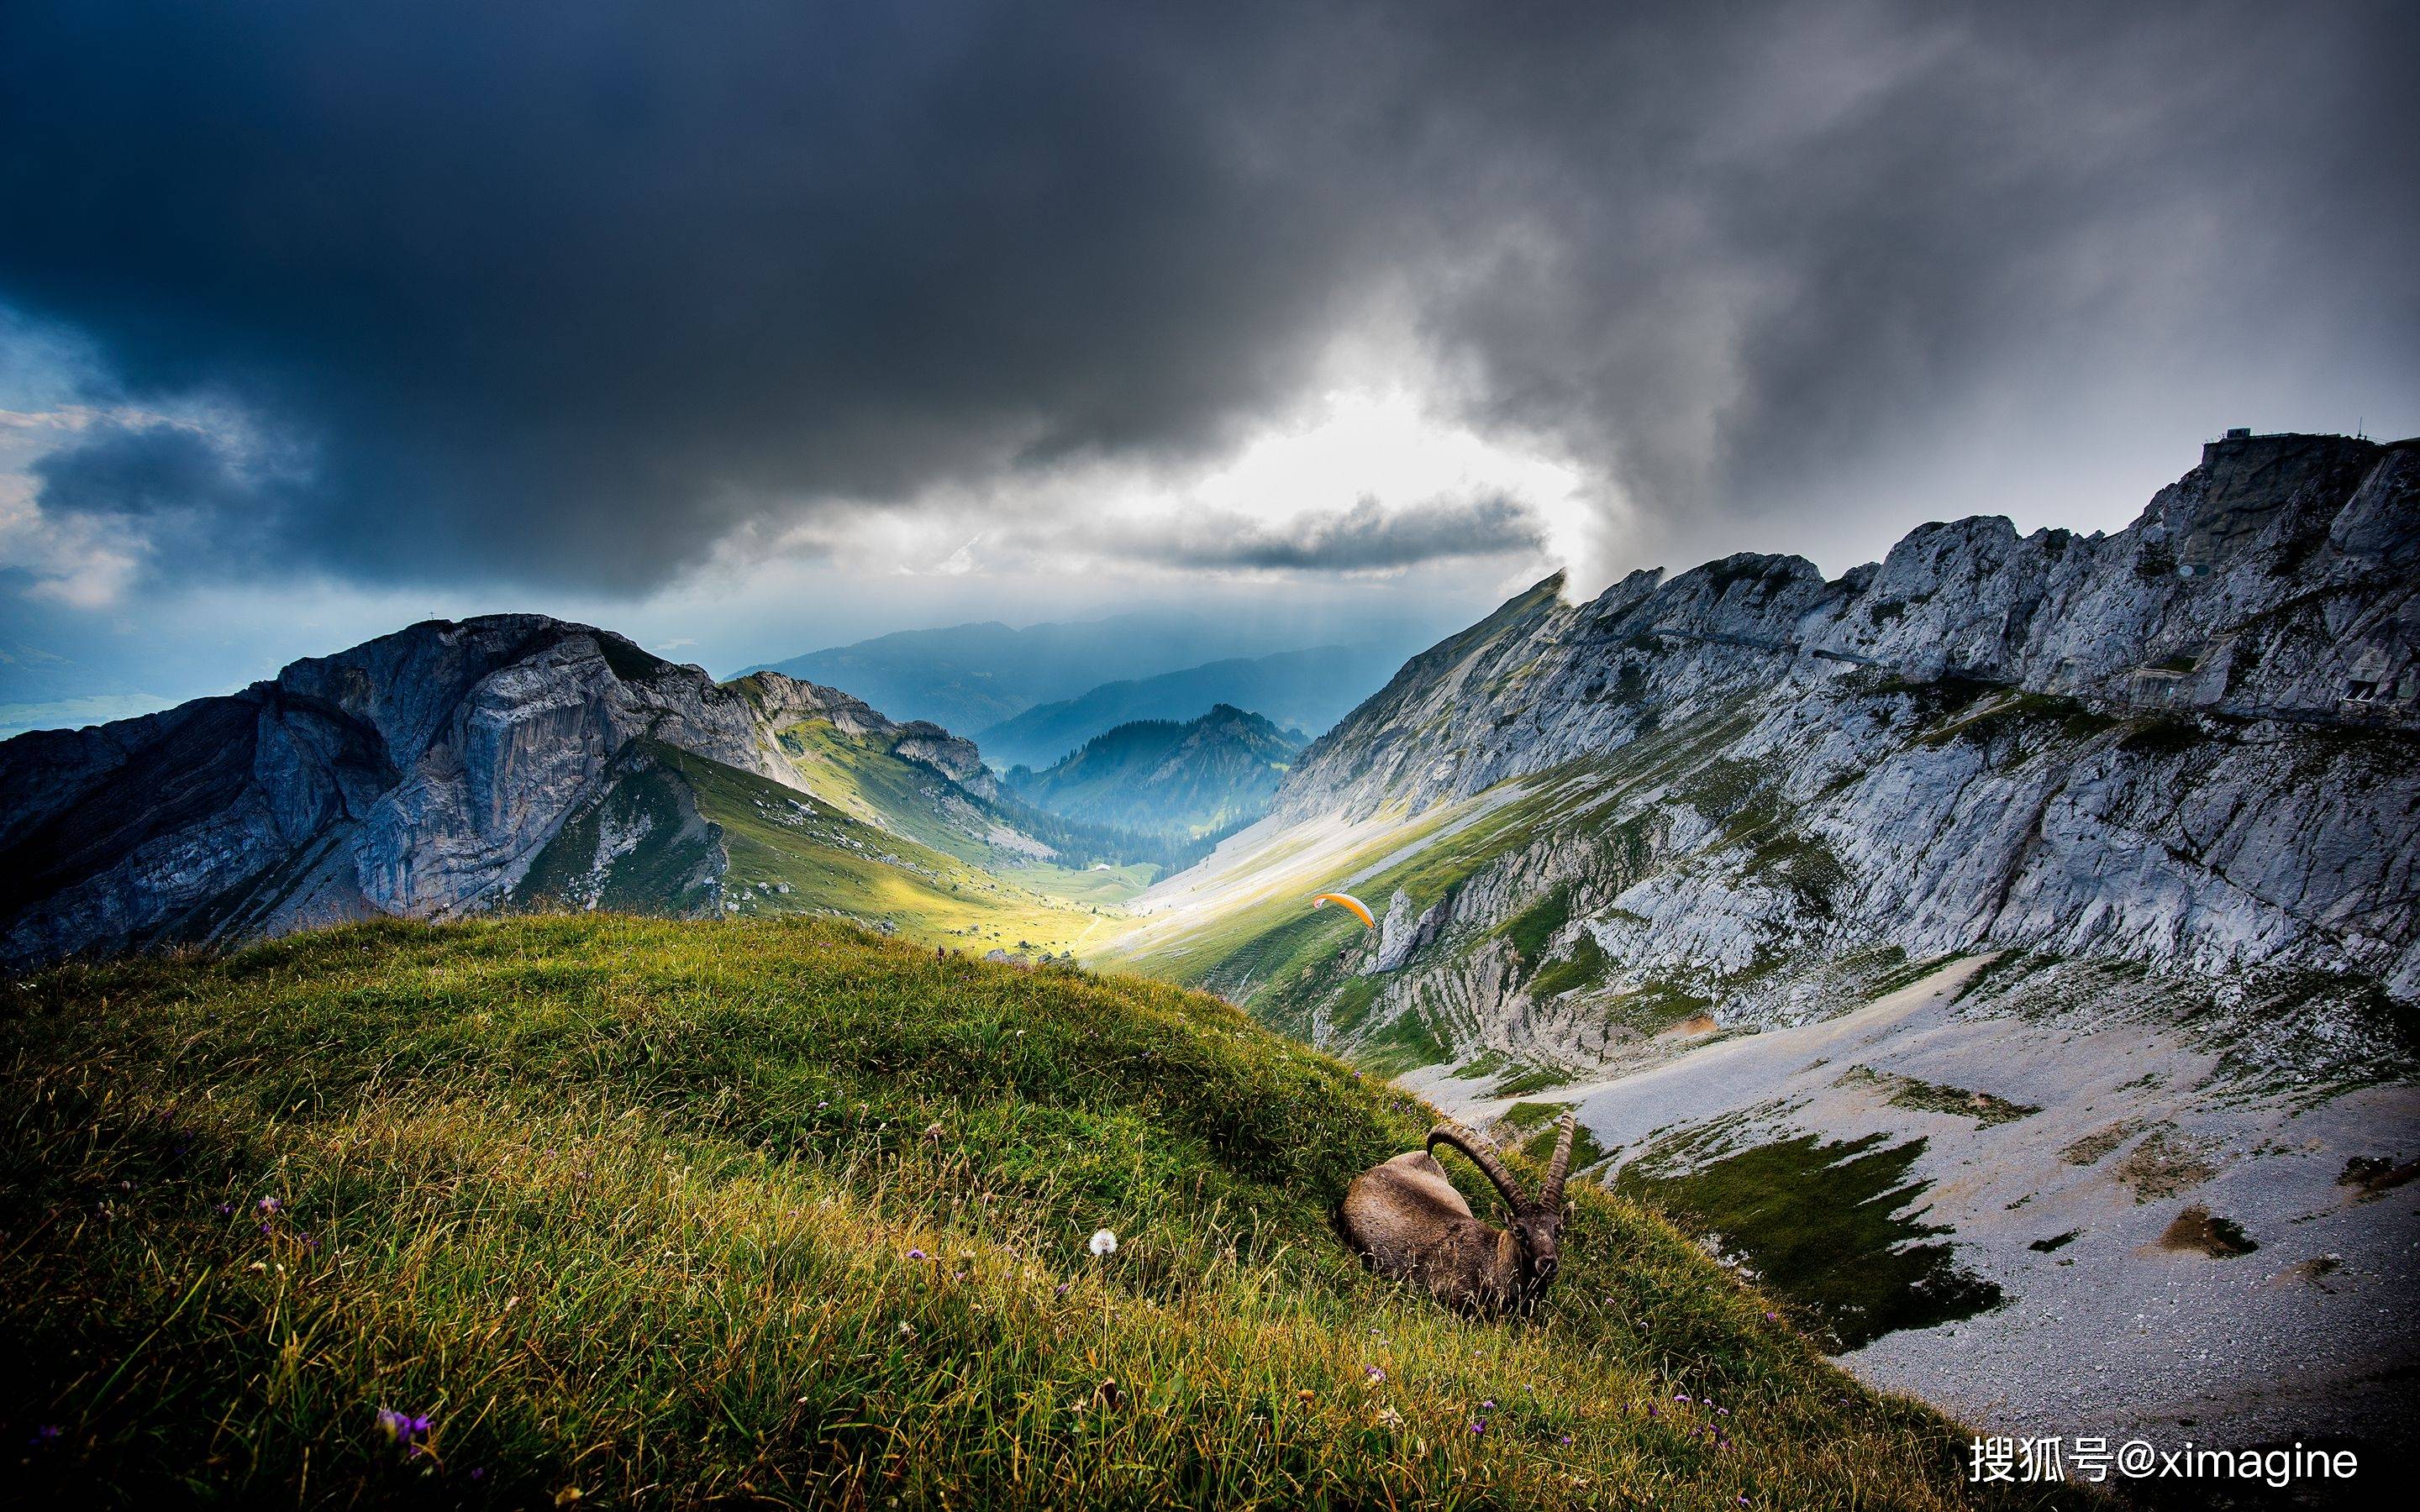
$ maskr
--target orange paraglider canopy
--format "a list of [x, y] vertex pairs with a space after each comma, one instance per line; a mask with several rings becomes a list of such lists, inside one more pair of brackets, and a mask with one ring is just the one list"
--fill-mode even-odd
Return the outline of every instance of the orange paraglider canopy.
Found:
[[1357, 917], [1367, 928], [1376, 929], [1376, 921], [1370, 909], [1357, 898], [1349, 894], [1339, 892], [1326, 892], [1315, 896], [1311, 902], [1315, 909], [1333, 903]]

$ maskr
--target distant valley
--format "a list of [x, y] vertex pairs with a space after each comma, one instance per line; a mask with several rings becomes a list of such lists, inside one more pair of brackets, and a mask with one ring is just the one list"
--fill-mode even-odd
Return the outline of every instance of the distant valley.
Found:
[[[1332, 687], [1363, 687], [1342, 701], [1301, 696], [1306, 675], [1290, 660], [1256, 671], [1228, 665], [1296, 653], [1305, 643], [1291, 625], [1223, 624], [1184, 614], [1130, 613], [1092, 621], [1038, 624], [1016, 628], [996, 622], [898, 632], [752, 668], [845, 689], [897, 718], [931, 720], [963, 735], [982, 732], [1002, 740], [1001, 750], [984, 745], [994, 765], [1046, 764], [1114, 724], [1143, 717], [1193, 717], [1222, 700], [1257, 707], [1264, 692], [1281, 692], [1290, 717], [1298, 708], [1327, 709], [1321, 730], [1384, 680], [1397, 657], [1331, 660], [1326, 670]], [[1039, 747], [1003, 724], [1039, 706], [1083, 701], [1073, 723], [1048, 715], [1035, 733]], [[1156, 685], [1129, 697], [1103, 687], [1140, 681]]]
[[1011, 792], [1037, 807], [1067, 817], [1128, 830], [1170, 833], [1192, 840], [1232, 830], [1262, 816], [1306, 740], [1297, 731], [1281, 730], [1259, 715], [1221, 703], [1195, 720], [1143, 720], [1121, 725], [1092, 739], [1047, 770], [1013, 767], [1004, 779]]
[[1232, 658], [1149, 677], [1103, 684], [1076, 698], [1036, 706], [972, 733], [986, 761], [1000, 770], [1017, 765], [1046, 768], [1115, 726], [1140, 720], [1189, 720], [1219, 703], [1262, 715], [1278, 726], [1320, 734], [1386, 682], [1403, 659], [1378, 645], [1321, 646], [1253, 658]]

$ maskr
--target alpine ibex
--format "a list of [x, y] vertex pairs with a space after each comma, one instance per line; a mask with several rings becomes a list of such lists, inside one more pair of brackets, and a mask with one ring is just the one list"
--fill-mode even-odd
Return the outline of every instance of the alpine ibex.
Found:
[[[1525, 1199], [1511, 1174], [1484, 1145], [1458, 1125], [1441, 1125], [1429, 1135], [1425, 1148], [1395, 1156], [1353, 1180], [1336, 1214], [1347, 1242], [1382, 1275], [1417, 1282], [1448, 1304], [1471, 1311], [1529, 1310], [1540, 1301], [1557, 1273], [1559, 1235], [1564, 1219], [1563, 1194], [1575, 1129], [1575, 1114], [1565, 1113], [1548, 1171], [1534, 1203]], [[1440, 1143], [1454, 1147], [1478, 1165], [1497, 1188], [1510, 1211], [1510, 1230], [1499, 1229], [1477, 1218], [1431, 1151]]]

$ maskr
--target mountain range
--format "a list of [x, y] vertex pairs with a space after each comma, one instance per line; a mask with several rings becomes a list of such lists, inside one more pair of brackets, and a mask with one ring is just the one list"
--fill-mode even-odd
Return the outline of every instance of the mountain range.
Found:
[[1385, 683], [1400, 662], [1400, 656], [1377, 644], [1316, 647], [1251, 658], [1230, 658], [1150, 677], [1106, 683], [1074, 699], [1041, 704], [972, 734], [987, 762], [1001, 769], [1015, 765], [1047, 766], [1115, 726], [1140, 720], [1189, 720], [1219, 703], [1260, 713], [1278, 726], [1320, 733]]
[[830, 911], [924, 937], [963, 936], [1067, 948], [1096, 927], [1103, 879], [1052, 866], [1060, 851], [1023, 828], [971, 745], [929, 723], [893, 721], [848, 695], [768, 671], [719, 685], [700, 669], [665, 662], [615, 634], [535, 615], [421, 624], [335, 656], [302, 661], [240, 693], [80, 732], [37, 732], [0, 744], [0, 958], [14, 965], [158, 944], [238, 940], [383, 914], [430, 919], [531, 907], [614, 908], [691, 915]]
[[[1141, 897], [1111, 954], [1126, 967], [1208, 986], [1478, 1122], [1523, 1128], [1572, 1107], [1601, 1178], [1665, 1204], [1766, 1283], [1830, 1298], [1833, 1343], [1864, 1376], [1988, 1422], [2066, 1431], [2152, 1429], [2238, 1442], [2373, 1427], [2381, 1401], [2408, 1403], [2420, 1327], [2392, 1301], [2419, 1288], [2403, 1204], [2382, 1199], [2420, 1164], [2420, 442], [2231, 435], [2117, 534], [2019, 533], [2000, 517], [1928, 525], [1837, 579], [1798, 557], [1736, 555], [1676, 576], [1641, 571], [1578, 603], [1551, 579], [1420, 656], [1299, 758], [1264, 820]], [[1373, 930], [1302, 901], [1339, 887], [1358, 891], [1381, 916]], [[1843, 1213], [1875, 1217], [1871, 1247], [1840, 1243]], [[2341, 1335], [2347, 1291], [2377, 1327]], [[1894, 1267], [1904, 1278], [1887, 1299], [1862, 1288]]]
[[[961, 732], [987, 729], [1039, 704], [1077, 698], [1105, 683], [1152, 676], [1221, 657], [1249, 657], [1287, 648], [1282, 629], [1224, 625], [1177, 613], [1131, 613], [1085, 622], [1047, 623], [1014, 628], [996, 621], [893, 633], [753, 668], [843, 688], [901, 718], [929, 720]], [[1044, 758], [1053, 761], [1068, 748], [1061, 748]]]
[[1004, 782], [1017, 797], [1053, 813], [1127, 830], [1171, 832], [1192, 839], [1236, 827], [1264, 812], [1293, 760], [1306, 742], [1300, 733], [1282, 730], [1260, 715], [1221, 703], [1193, 721], [1155, 720], [1125, 723], [1093, 738], [1064, 759], [1040, 773], [1022, 766], [1010, 769]]
[[[2177, 1433], [2251, 1443], [2413, 1421], [2416, 1271], [2403, 1186], [2420, 1166], [2420, 442], [2230, 435], [2116, 534], [2020, 533], [1999, 517], [1931, 524], [1838, 579], [1795, 557], [1739, 554], [1682, 573], [1637, 572], [1582, 602], [1551, 578], [1415, 657], [1306, 749], [1244, 707], [1109, 730], [1047, 771], [995, 776], [972, 742], [775, 671], [721, 683], [605, 631], [527, 615], [424, 624], [163, 715], [0, 742], [0, 956], [13, 968], [161, 944], [233, 942], [344, 919], [594, 908], [715, 917], [834, 913], [917, 941], [1069, 956], [1202, 987], [1516, 1144], [1568, 1107], [1594, 1177], [1681, 1216], [1715, 1254], [1806, 1308], [1823, 1340], [1866, 1379], [2016, 1429]], [[1215, 831], [1265, 800], [1267, 812], [1189, 870], [1155, 880], [1118, 830]], [[1374, 929], [1305, 900], [1342, 887], [1373, 906]]]

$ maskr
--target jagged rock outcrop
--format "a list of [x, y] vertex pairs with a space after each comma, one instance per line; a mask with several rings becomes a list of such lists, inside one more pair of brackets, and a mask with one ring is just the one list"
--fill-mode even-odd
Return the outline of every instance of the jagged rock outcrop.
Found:
[[[1829, 579], [1799, 558], [1738, 555], [1676, 576], [1642, 571], [1575, 605], [1549, 579], [1424, 654], [1302, 756], [1265, 819], [1200, 871], [1147, 893], [1125, 954], [1146, 969], [1161, 959], [1278, 1023], [1392, 1071], [1499, 1053], [1579, 1076], [1663, 1055], [1696, 1033], [1806, 1025], [1856, 1006], [1925, 960], [1993, 949], [2156, 971], [2165, 985], [2125, 999], [2198, 1013], [2238, 1072], [2309, 1085], [2405, 1076], [2417, 1057], [2401, 1008], [2420, 988], [2420, 443], [2249, 436], [2216, 443], [2126, 532], [2086, 538], [1979, 518], [1916, 530], [1880, 563]], [[1387, 928], [1360, 938], [1271, 909], [1264, 900], [1338, 886], [1389, 901]]]
[[1587, 604], [1565, 604], [1554, 579], [1412, 661], [1383, 689], [1307, 750], [1272, 810], [1286, 818], [1407, 799], [1415, 810], [1628, 740], [1743, 691], [1804, 688], [1864, 665], [1922, 684], [1958, 678], [2075, 698], [2108, 710], [2162, 709], [2335, 727], [2420, 727], [2420, 440], [2385, 445], [2344, 437], [2236, 438], [2206, 446], [2203, 464], [2160, 494], [2130, 529], [2108, 536], [2045, 530], [2021, 539], [2004, 517], [1920, 526], [1885, 559], [1829, 581], [1806, 559], [1739, 554], [1668, 579], [1660, 569], [1633, 573]]
[[[1595, 1171], [1702, 1224], [1701, 1241], [1787, 1290], [1810, 1228], [1859, 1201], [1920, 1222], [1945, 1285], [1990, 1310], [1872, 1334], [1847, 1362], [1872, 1381], [2029, 1431], [2187, 1433], [2280, 1443], [2325, 1430], [2338, 1406], [2399, 1389], [2412, 1341], [2395, 1308], [2349, 1341], [2339, 1294], [2303, 1278], [2340, 1271], [2383, 1298], [2412, 1282], [2409, 1214], [2351, 1195], [2364, 1171], [2404, 1169], [2420, 1133], [2420, 447], [2325, 437], [2231, 437], [2119, 533], [2086, 538], [1977, 518], [1916, 530], [1881, 562], [1830, 579], [1798, 558], [1739, 555], [1675, 576], [1641, 572], [1576, 605], [1549, 580], [1425, 654], [1303, 756], [1264, 823], [1140, 900], [1126, 959], [1184, 975], [1514, 1141], [1567, 1105], [1604, 1159]], [[1791, 1210], [1834, 1173], [1885, 1156], [1899, 1162], [1887, 1194]], [[1380, 931], [1306, 913], [1294, 900], [1335, 887], [1387, 904]], [[2175, 1227], [2224, 1215], [2247, 1241], [2229, 1253], [2179, 1248]], [[1930, 1280], [1879, 1285], [1866, 1309], [1946, 1294]]]
[[1441, 901], [1424, 910], [1417, 908], [1409, 896], [1399, 888], [1391, 896], [1387, 912], [1380, 918], [1374, 949], [1360, 969], [1366, 974], [1391, 972], [1404, 964], [1419, 950], [1435, 938], [1450, 916], [1448, 903]]
[[[1602, 991], [1686, 980], [1735, 1017], [1783, 1019], [1821, 1007], [1791, 986], [1825, 960], [1884, 945], [1918, 958], [1994, 946], [2116, 957], [2207, 974], [2294, 968], [2373, 980], [2397, 998], [2420, 993], [2420, 447], [2333, 437], [2251, 437], [2217, 442], [2126, 532], [2084, 537], [1981, 518], [1919, 528], [1880, 563], [1829, 580], [1801, 558], [1739, 555], [1673, 577], [1637, 572], [1586, 604], [1564, 604], [1552, 579], [1408, 664], [1389, 686], [1307, 751], [1274, 805], [1280, 820], [1430, 808], [1548, 773], [1568, 789], [1530, 833], [1437, 898], [1398, 900], [1426, 937], [1407, 950], [1408, 925], [1364, 948], [1358, 968], [1393, 974], [1373, 1026], [1420, 996], [1422, 971], [1460, 972], [1459, 954], [1554, 887], [1578, 891], [1548, 950], [1567, 960], [1585, 934]], [[1517, 989], [1471, 1012], [1508, 1023], [1532, 1007]], [[1573, 860], [1590, 836], [1605, 840], [1594, 860]]]
[[[721, 687], [701, 669], [666, 662], [615, 634], [531, 614], [419, 624], [334, 656], [296, 661], [271, 681], [147, 717], [71, 732], [37, 732], [0, 744], [0, 961], [19, 969], [83, 951], [111, 951], [156, 942], [245, 938], [377, 914], [439, 919], [490, 906], [507, 894], [568, 816], [592, 805], [633, 742], [651, 741], [791, 786], [804, 786], [774, 732], [807, 717], [890, 744], [895, 754], [987, 795], [989, 783], [972, 746], [932, 725], [898, 725], [849, 696], [768, 671]], [[710, 905], [714, 868], [700, 859], [698, 886]]]

